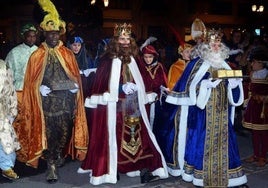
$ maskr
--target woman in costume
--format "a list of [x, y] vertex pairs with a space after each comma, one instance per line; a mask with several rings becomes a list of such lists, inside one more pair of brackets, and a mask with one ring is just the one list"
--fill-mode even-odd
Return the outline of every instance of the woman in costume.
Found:
[[74, 54], [77, 61], [80, 72], [80, 74], [82, 82], [83, 92], [83, 96], [86, 97], [89, 93], [91, 86], [92, 78], [91, 73], [95, 72], [96, 70], [93, 65], [93, 61], [87, 52], [84, 41], [81, 37], [77, 36], [73, 36], [69, 38], [67, 42], [67, 47], [71, 49]]

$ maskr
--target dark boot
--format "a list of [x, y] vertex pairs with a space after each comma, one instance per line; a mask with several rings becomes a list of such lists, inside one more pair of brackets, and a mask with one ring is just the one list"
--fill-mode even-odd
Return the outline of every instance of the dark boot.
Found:
[[57, 155], [57, 158], [55, 162], [56, 166], [56, 167], [60, 167], [64, 166], [65, 160], [60, 153]]
[[117, 181], [121, 180], [120, 179], [120, 176], [118, 172], [117, 173]]
[[148, 169], [144, 169], [142, 170], [141, 171], [141, 175], [140, 173], [141, 181], [142, 185], [143, 183], [147, 183], [159, 180], [160, 179], [159, 176], [153, 176], [151, 172], [150, 173]]
[[48, 183], [56, 183], [58, 179], [58, 178], [55, 162], [53, 161], [48, 161], [48, 167], [47, 172], [46, 179]]

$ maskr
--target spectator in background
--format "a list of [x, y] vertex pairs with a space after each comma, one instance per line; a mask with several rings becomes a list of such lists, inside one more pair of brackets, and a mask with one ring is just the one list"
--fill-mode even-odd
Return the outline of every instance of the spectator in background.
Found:
[[268, 48], [268, 31], [264, 31], [263, 36], [263, 40], [264, 46]]
[[94, 63], [93, 67], [96, 68], [98, 67], [99, 61], [101, 57], [104, 53], [106, 51], [107, 47], [108, 44], [110, 39], [109, 38], [105, 38], [103, 39], [98, 43], [97, 48], [96, 57], [95, 55]]
[[243, 34], [242, 30], [238, 29], [233, 29], [231, 32], [231, 37], [229, 41], [226, 41], [227, 48], [228, 46], [230, 49], [231, 50], [241, 49], [244, 50], [244, 47], [247, 47], [243, 45], [244, 40], [243, 35]]
[[14, 85], [13, 84], [13, 80], [12, 71], [9, 69], [4, 61], [0, 59], [0, 101], [1, 99], [0, 108], [0, 168], [2, 171], [2, 176], [3, 176], [11, 180], [15, 180], [19, 178], [17, 174], [13, 169], [15, 164], [16, 156], [16, 151], [20, 149], [20, 145], [18, 141], [17, 137], [12, 124], [17, 114], [17, 98]]
[[184, 43], [179, 46], [178, 51], [179, 57], [177, 61], [171, 65], [171, 66], [168, 73], [168, 86], [169, 90], [172, 90], [176, 83], [179, 79], [188, 62], [190, 61], [190, 57], [192, 49], [192, 45], [188, 43]]
[[93, 77], [88, 75], [95, 72], [96, 70], [96, 68], [94, 68], [93, 61], [89, 55], [88, 54], [86, 49], [85, 44], [82, 38], [78, 36], [72, 36], [74, 37], [70, 37], [67, 42], [67, 47], [71, 49], [75, 56], [78, 66], [79, 69], [82, 82], [83, 92], [83, 96], [86, 97], [89, 93], [89, 91], [91, 87], [91, 82], [94, 80], [88, 79]]
[[256, 47], [251, 50], [248, 57], [251, 63], [252, 71], [250, 75], [249, 93], [245, 103], [246, 103], [246, 106], [243, 123], [244, 127], [250, 129], [252, 134], [253, 155], [245, 161], [250, 163], [257, 162], [257, 167], [264, 167], [267, 162], [266, 156], [268, 151], [268, 52], [267, 48], [263, 47]]
[[[22, 93], [24, 81], [25, 72], [27, 67], [29, 58], [34, 51], [38, 48], [35, 44], [37, 40], [37, 34], [38, 32], [35, 26], [31, 23], [26, 23], [21, 29], [21, 37], [23, 38], [23, 42], [12, 49], [10, 51], [7, 55], [5, 61], [10, 68], [13, 73], [14, 80], [14, 84], [17, 96], [18, 104], [17, 108], [18, 110], [18, 114], [21, 114]], [[18, 115], [14, 122], [14, 127], [20, 126], [20, 122], [23, 121], [19, 118], [22, 116]]]
[[20, 110], [21, 99], [25, 73], [29, 58], [33, 52], [38, 48], [35, 44], [37, 39], [37, 31], [36, 27], [32, 24], [30, 23], [26, 23], [21, 29], [21, 37], [23, 38], [23, 42], [12, 49], [10, 51], [7, 55], [5, 61], [12, 71], [13, 73], [14, 81], [14, 85], [17, 93], [18, 103], [18, 109]]
[[14, 83], [16, 91], [21, 91], [23, 87], [24, 77], [25, 72], [30, 55], [38, 48], [35, 44], [37, 40], [37, 34], [38, 32], [36, 28], [33, 24], [29, 23], [28, 23], [24, 25], [23, 26], [20, 33], [23, 40], [23, 42], [15, 47], [9, 51], [5, 60], [5, 61], [12, 71], [14, 76]]

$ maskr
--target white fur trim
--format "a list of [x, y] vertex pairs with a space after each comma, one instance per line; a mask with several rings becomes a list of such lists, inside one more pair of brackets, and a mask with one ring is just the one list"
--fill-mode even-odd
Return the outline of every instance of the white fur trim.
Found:
[[235, 108], [237, 106], [239, 106], [243, 104], [244, 100], [244, 93], [243, 88], [242, 81], [241, 81], [238, 86], [239, 87], [239, 91], [240, 93], [239, 98], [237, 102], [234, 102], [233, 96], [232, 94], [232, 90], [230, 86], [229, 85], [228, 83], [228, 89], [227, 93], [230, 104], [232, 105], [231, 110], [231, 118], [230, 116], [232, 124], [234, 124]]
[[85, 170], [80, 167], [79, 167], [77, 171], [77, 173], [83, 174], [87, 173], [91, 173], [93, 171], [91, 170]]
[[133, 177], [140, 176], [140, 171], [133, 171], [131, 172], [127, 172], [126, 175], [130, 177]]
[[162, 179], [165, 179], [169, 177], [168, 174], [168, 172], [167, 167], [165, 168], [159, 168], [153, 171], [152, 174], [154, 176], [159, 176], [161, 180]]
[[237, 178], [229, 179], [228, 186], [229, 187], [233, 187], [245, 184], [247, 183], [247, 178], [245, 174], [244, 176]]
[[184, 166], [184, 159], [186, 143], [187, 128], [188, 110], [188, 106], [181, 106], [181, 110], [180, 121], [179, 127], [178, 144], [178, 148], [177, 148], [179, 153], [178, 156], [178, 160], [181, 171], [182, 170]]
[[228, 98], [231, 105], [235, 106], [239, 106], [243, 104], [244, 100], [244, 94], [243, 90], [242, 81], [241, 81], [238, 86], [239, 88], [240, 93], [239, 98], [237, 102], [234, 102], [233, 96], [232, 94], [232, 90], [230, 86], [229, 85], [228, 83]]
[[[90, 183], [94, 185], [98, 185], [104, 183], [117, 183], [117, 155], [116, 132], [116, 103], [118, 99], [118, 91], [119, 81], [121, 70], [121, 61], [117, 58], [113, 60], [113, 61], [109, 86], [110, 93], [105, 97], [104, 95], [99, 98], [94, 99], [94, 97], [89, 99], [92, 102], [96, 100], [98, 104], [105, 99], [107, 101], [108, 119], [107, 119], [109, 139], [109, 155], [110, 155], [108, 163], [109, 165], [109, 174], [105, 174], [101, 176], [97, 177], [91, 176]], [[151, 130], [149, 121], [145, 107], [145, 104], [148, 103], [147, 96], [145, 91], [145, 87], [140, 73], [137, 65], [134, 59], [135, 58], [131, 58], [131, 63], [128, 64], [130, 70], [138, 89], [139, 109], [140, 107], [141, 114], [146, 126], [149, 135], [155, 147], [161, 156], [163, 168], [160, 168], [151, 173], [158, 176], [161, 178], [167, 178], [168, 174], [167, 167], [164, 158], [155, 138]], [[127, 173], [129, 175], [136, 175], [139, 173], [136, 171]]]
[[193, 185], [198, 186], [202, 186], [203, 188], [204, 182], [203, 184], [203, 179], [197, 179], [193, 177]]
[[166, 99], [166, 102], [171, 104], [178, 105], [183, 105], [190, 104], [191, 102], [190, 98], [189, 97], [185, 98], [180, 98], [169, 95], [168, 95]]
[[182, 173], [182, 179], [187, 182], [192, 182], [193, 180], [193, 175], [188, 174], [184, 173]]
[[169, 167], [168, 166], [168, 171], [170, 175], [177, 177], [180, 176], [182, 171], [179, 169], [173, 169]]
[[[107, 92], [103, 93], [103, 95], [93, 95], [90, 97], [86, 98], [85, 103], [85, 107], [92, 108], [96, 108], [98, 104], [103, 105], [107, 105], [109, 101], [110, 102], [117, 102], [118, 100], [118, 90], [119, 85], [117, 84], [110, 84], [109, 87], [109, 93]], [[112, 62], [111, 74], [110, 79], [110, 83], [119, 83], [121, 68], [121, 61], [119, 58], [115, 58]]]
[[93, 185], [98, 185], [106, 183], [110, 183], [115, 184], [117, 182], [117, 178], [115, 176], [115, 178], [108, 174], [103, 175], [98, 177], [92, 176], [90, 178], [90, 183]]
[[211, 93], [211, 88], [207, 88], [203, 81], [201, 81], [201, 83], [198, 97], [197, 98], [197, 105], [200, 109], [204, 109], [210, 97]]
[[155, 115], [155, 103], [151, 103], [153, 104], [150, 104], [150, 120], [151, 130], [153, 130], [154, 119]]
[[138, 67], [134, 59], [135, 58], [131, 58], [131, 63], [129, 64], [128, 65], [132, 75], [138, 88], [138, 97], [139, 107], [141, 114], [143, 120], [147, 129], [148, 134], [156, 149], [160, 155], [162, 160], [162, 164], [163, 168], [160, 168], [151, 173], [154, 175], [156, 175], [160, 177], [161, 178], [167, 178], [168, 176], [167, 166], [163, 155], [161, 150], [152, 131], [150, 127], [150, 124], [146, 109], [144, 104], [146, 104], [148, 103], [147, 96], [145, 91], [145, 87], [143, 81], [143, 80]]
[[[247, 178], [244, 174], [244, 176], [236, 178], [230, 179], [228, 181], [228, 187], [233, 187], [245, 184], [247, 183]], [[203, 179], [199, 179], [193, 178], [193, 185], [198, 186], [199, 186], [203, 187], [204, 186]]]

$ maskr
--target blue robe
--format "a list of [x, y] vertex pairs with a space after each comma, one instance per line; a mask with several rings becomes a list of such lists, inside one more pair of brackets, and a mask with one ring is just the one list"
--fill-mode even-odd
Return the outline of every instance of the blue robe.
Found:
[[[191, 182], [197, 186], [224, 186], [222, 187], [242, 185], [248, 181], [242, 169], [239, 154], [235, 133], [233, 128], [234, 110], [235, 106], [241, 105], [243, 101], [243, 92], [242, 83], [237, 87], [233, 89], [228, 85], [228, 80], [223, 79], [219, 85], [215, 88], [208, 88], [202, 85], [202, 80], [211, 78], [213, 70], [209, 63], [197, 57], [188, 64], [184, 72], [171, 93], [167, 97], [163, 112], [165, 112], [166, 120], [162, 117], [162, 123], [165, 122], [155, 134], [165, 157], [169, 168], [169, 172], [173, 175], [182, 175], [183, 180]], [[224, 61], [222, 69], [231, 69]], [[157, 124], [153, 127], [157, 130]]]

